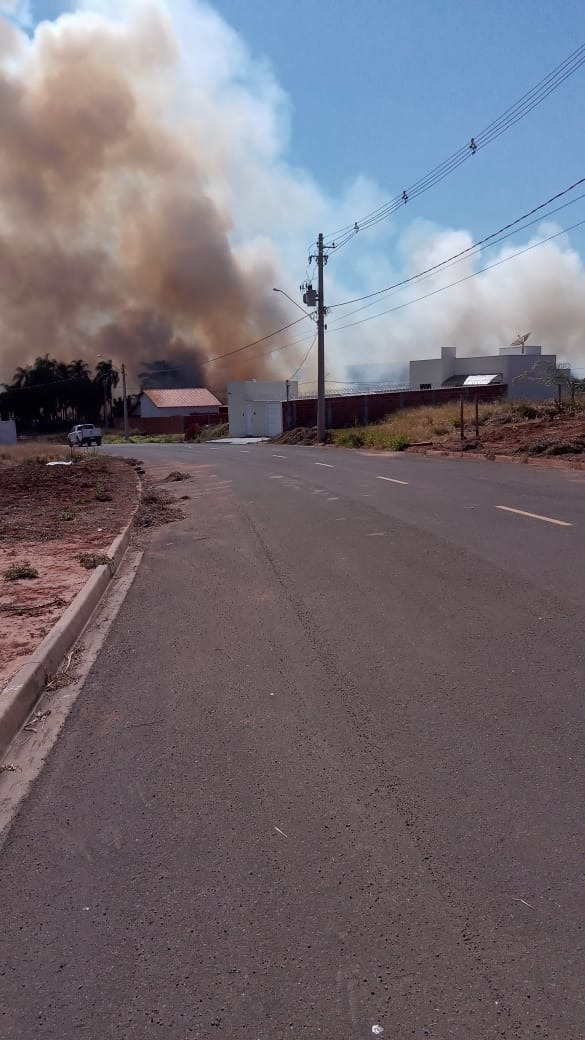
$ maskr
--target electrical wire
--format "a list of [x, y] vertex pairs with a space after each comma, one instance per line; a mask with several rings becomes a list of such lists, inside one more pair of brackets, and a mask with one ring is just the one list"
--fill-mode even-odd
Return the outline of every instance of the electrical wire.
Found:
[[480, 150], [490, 144], [527, 115], [581, 67], [585, 62], [585, 44], [582, 44], [526, 93], [465, 144], [402, 192], [361, 218], [339, 228], [325, 236], [331, 249], [339, 249], [358, 233], [386, 219], [399, 209], [437, 184]]
[[[224, 354], [209, 358], [205, 358], [200, 361], [201, 366], [213, 363], [233, 356], [265, 342], [276, 335], [295, 326], [310, 317], [308, 313], [267, 335]], [[33, 392], [37, 390], [42, 390], [50, 386], [60, 386], [64, 388], [69, 383], [77, 385], [79, 381], [72, 379], [66, 379], [47, 382], [33, 386], [21, 387], [12, 387], [8, 384], [4, 384], [6, 393], [23, 392]], [[307, 342], [307, 337], [301, 337], [279, 347], [272, 348], [265, 354], [274, 353], [300, 343]], [[165, 367], [165, 374], [176, 371], [182, 371], [182, 366]], [[264, 356], [260, 353], [259, 357]]]
[[[491, 240], [497, 240], [498, 236], [507, 237], [511, 229], [523, 230], [523, 227], [517, 227], [530, 217], [546, 208], [556, 201], [585, 183], [585, 177], [579, 179], [569, 186], [502, 227], [480, 239], [468, 247], [437, 263], [415, 274], [374, 292], [334, 304], [328, 306], [328, 311], [369, 300], [410, 284], [425, 276], [435, 272], [452, 263], [466, 257], [488, 243], [497, 244]], [[578, 201], [577, 197], [570, 203]], [[557, 209], [565, 208], [562, 206]]]
[[291, 380], [294, 380], [297, 375], [302, 369], [311, 353], [314, 347], [315, 343], [317, 339], [317, 335], [315, 335], [311, 343], [302, 360], [295, 371], [291, 377]]
[[[524, 231], [585, 198], [585, 192], [575, 198], [506, 233], [493, 239], [489, 244], [488, 248], [492, 248], [511, 237]], [[441, 267], [444, 263], [444, 270], [448, 270], [467, 259], [479, 255], [483, 250], [478, 246], [472, 246], [469, 253], [464, 256], [456, 255], [441, 262]], [[330, 327], [333, 332], [339, 323], [356, 314], [373, 307], [379, 302], [377, 298], [336, 318]], [[411, 277], [413, 281], [422, 282], [429, 279], [435, 272], [435, 268]], [[388, 288], [388, 296], [398, 291], [398, 286]]]
[[475, 277], [487, 271], [497, 267], [542, 245], [555, 239], [560, 236], [585, 225], [584, 219], [518, 251], [508, 256], [483, 267], [445, 286], [436, 289], [412, 300], [406, 301], [391, 308], [347, 324], [336, 327], [333, 331], [339, 332], [345, 329], [355, 327], [384, 315], [392, 313], [427, 299]]
[[[585, 191], [576, 198], [556, 207], [517, 228], [495, 238], [489, 242], [488, 249], [493, 249], [493, 245], [498, 245], [507, 239], [531, 228], [536, 224], [541, 224], [542, 221], [571, 206], [585, 198]], [[463, 261], [479, 255], [482, 251], [479, 245], [469, 245], [469, 252], [462, 256], [456, 255], [440, 262], [440, 266], [444, 265], [444, 270], [448, 270]], [[339, 321], [344, 321], [354, 314], [358, 314], [375, 306], [378, 302], [377, 298], [369, 303], [350, 311], [333, 319], [333, 324], [330, 323], [331, 332], [335, 330]], [[436, 268], [432, 267], [426, 272], [421, 270], [421, 274], [412, 276], [412, 282], [424, 282], [433, 277]], [[391, 295], [399, 290], [400, 285], [388, 287], [387, 294]]]
[[210, 358], [205, 359], [200, 363], [204, 365], [210, 364], [228, 358], [247, 350], [254, 346], [260, 344], [286, 330], [295, 326], [311, 315], [307, 314], [260, 338], [226, 353]]

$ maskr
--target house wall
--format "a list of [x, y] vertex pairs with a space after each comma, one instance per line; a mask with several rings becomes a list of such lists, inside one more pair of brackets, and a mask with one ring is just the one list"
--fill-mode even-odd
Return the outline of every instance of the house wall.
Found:
[[[282, 411], [281, 402], [287, 399], [287, 381], [239, 381], [228, 384], [228, 410], [230, 435], [235, 437], [258, 436], [276, 436], [282, 432]], [[297, 397], [299, 384], [295, 381], [288, 381], [288, 395], [290, 399]]]
[[550, 366], [556, 367], [556, 355], [541, 355], [539, 349], [533, 347], [531, 353], [519, 354], [518, 348], [502, 350], [499, 354], [470, 357], [457, 357], [452, 354], [445, 354], [439, 359], [418, 360], [410, 362], [410, 385], [413, 390], [419, 390], [420, 385], [430, 383], [433, 389], [440, 389], [445, 381], [454, 376], [477, 375], [499, 375], [508, 388], [508, 397], [514, 399], [545, 400], [554, 396], [554, 387], [543, 382], [537, 373], [542, 373]]
[[[129, 416], [129, 426], [131, 433], [148, 434], [154, 435], [161, 434], [184, 434], [188, 438], [190, 431], [200, 432], [201, 427], [227, 422], [227, 408], [222, 407], [216, 412], [208, 412], [185, 416], [181, 415], [174, 415], [161, 417], [143, 418], [136, 416]], [[119, 430], [123, 429], [123, 418], [115, 418], [113, 427]]]
[[438, 359], [418, 360], [410, 362], [409, 371], [409, 382], [411, 390], [419, 390], [421, 385], [430, 383], [432, 388], [441, 387], [445, 377], [443, 375], [443, 359]]
[[14, 420], [9, 419], [4, 421], [0, 419], [0, 444], [11, 446], [17, 444], [17, 438], [16, 425]]
[[546, 401], [556, 396], [556, 388], [552, 382], [547, 382], [547, 376], [550, 380], [549, 372], [557, 369], [557, 355], [542, 355], [530, 357], [530, 355], [510, 355], [500, 360], [507, 362], [507, 371], [508, 397], [512, 399], [538, 401]]

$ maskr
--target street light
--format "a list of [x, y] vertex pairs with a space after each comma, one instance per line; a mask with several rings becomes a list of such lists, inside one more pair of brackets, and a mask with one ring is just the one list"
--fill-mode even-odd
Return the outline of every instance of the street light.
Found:
[[312, 317], [311, 313], [307, 311], [302, 307], [287, 293], [283, 290], [277, 287], [273, 287], [272, 291], [280, 293], [283, 295], [299, 309], [305, 316]]

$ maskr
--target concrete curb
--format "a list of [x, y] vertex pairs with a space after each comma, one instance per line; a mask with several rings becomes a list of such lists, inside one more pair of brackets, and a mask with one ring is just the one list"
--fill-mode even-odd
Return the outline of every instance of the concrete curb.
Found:
[[580, 459], [569, 461], [563, 458], [553, 457], [543, 458], [539, 456], [531, 457], [527, 455], [510, 455], [487, 452], [480, 452], [472, 450], [464, 451], [433, 449], [422, 449], [414, 451], [407, 451], [401, 454], [405, 456], [412, 455], [423, 455], [429, 457], [443, 457], [494, 462], [503, 462], [518, 465], [526, 465], [540, 468], [570, 470], [582, 473], [585, 468], [585, 462]]
[[63, 615], [35, 650], [29, 659], [12, 678], [0, 693], [0, 760], [24, 724], [38, 700], [50, 676], [55, 672], [65, 655], [77, 640], [89, 621], [118, 568], [127, 549], [135, 512], [126, 527], [113, 541], [108, 552], [112, 564], [98, 566]]

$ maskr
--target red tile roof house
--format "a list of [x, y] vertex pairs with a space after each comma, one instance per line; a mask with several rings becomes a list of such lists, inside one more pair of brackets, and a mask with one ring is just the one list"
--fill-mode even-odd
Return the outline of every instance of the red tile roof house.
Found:
[[190, 388], [188, 389], [148, 389], [143, 391], [140, 396], [140, 417], [149, 419], [179, 416], [219, 414], [221, 403], [210, 391], [204, 388]]

